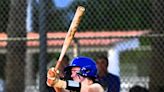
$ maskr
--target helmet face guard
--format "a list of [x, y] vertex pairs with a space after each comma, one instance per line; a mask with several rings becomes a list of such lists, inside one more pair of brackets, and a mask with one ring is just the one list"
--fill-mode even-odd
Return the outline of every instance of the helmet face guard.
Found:
[[80, 70], [78, 74], [82, 76], [87, 77], [96, 78], [97, 76], [97, 69], [96, 64], [94, 60], [90, 58], [82, 56], [78, 57], [77, 57], [73, 59], [71, 65], [65, 68], [64, 71], [69, 71], [73, 68], [71, 67], [80, 67]]

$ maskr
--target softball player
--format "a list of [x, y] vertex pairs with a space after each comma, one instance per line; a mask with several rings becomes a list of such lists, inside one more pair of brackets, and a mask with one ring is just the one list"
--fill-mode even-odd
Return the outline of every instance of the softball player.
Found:
[[61, 80], [59, 79], [57, 74], [54, 72], [58, 72], [59, 71], [55, 71], [54, 68], [50, 68], [48, 71], [47, 76], [47, 85], [54, 88], [57, 92], [73, 92], [71, 91], [80, 92], [104, 92], [104, 90], [102, 86], [98, 83], [96, 82], [97, 72], [97, 68], [94, 60], [88, 57], [80, 56], [81, 57], [77, 57], [73, 59], [71, 65], [65, 68], [66, 73], [67, 72], [71, 72], [71, 76], [72, 80]]

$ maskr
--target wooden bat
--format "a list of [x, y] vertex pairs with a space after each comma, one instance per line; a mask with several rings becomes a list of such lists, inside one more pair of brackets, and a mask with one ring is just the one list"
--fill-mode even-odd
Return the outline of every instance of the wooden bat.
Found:
[[65, 38], [61, 52], [58, 60], [55, 67], [55, 70], [59, 70], [58, 69], [65, 54], [67, 50], [67, 49], [69, 46], [77, 30], [78, 26], [80, 23], [80, 21], [84, 13], [85, 9], [84, 7], [80, 6], [78, 6], [75, 14], [70, 26]]

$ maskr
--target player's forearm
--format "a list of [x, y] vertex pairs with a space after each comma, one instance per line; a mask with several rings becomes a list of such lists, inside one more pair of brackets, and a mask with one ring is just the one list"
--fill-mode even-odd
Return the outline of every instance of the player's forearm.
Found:
[[54, 89], [55, 87], [58, 88], [64, 88], [65, 89], [67, 85], [66, 81], [65, 81], [58, 79], [57, 82], [53, 85]]
[[79, 91], [81, 87], [81, 84], [78, 82], [71, 80], [63, 80], [59, 79], [58, 74], [57, 70], [56, 72], [54, 68], [50, 68], [48, 71], [47, 76], [47, 85], [51, 87], [54, 87], [54, 89], [57, 88], [72, 90], [78, 90]]
[[80, 91], [81, 87], [81, 83], [71, 80], [68, 80], [64, 81], [59, 79], [55, 84], [54, 86], [53, 84], [53, 88], [54, 88], [56, 92], [70, 92], [67, 90]]

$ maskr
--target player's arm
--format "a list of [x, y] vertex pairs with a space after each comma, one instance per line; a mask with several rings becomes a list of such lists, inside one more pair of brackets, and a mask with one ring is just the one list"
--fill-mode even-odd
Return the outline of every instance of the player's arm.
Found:
[[60, 80], [58, 74], [59, 76], [59, 71], [56, 71], [54, 67], [53, 67], [49, 69], [47, 73], [47, 85], [51, 87], [56, 86], [54, 87], [61, 88], [66, 88], [66, 82], [62, 80]]
[[54, 88], [57, 92], [61, 92], [61, 90], [66, 89], [70, 90], [74, 90], [79, 91], [81, 87], [81, 84], [78, 82], [77, 82], [70, 80], [65, 80], [65, 81], [60, 79], [58, 75], [60, 73], [54, 70], [56, 69], [53, 67], [49, 69], [47, 73], [47, 85]]

